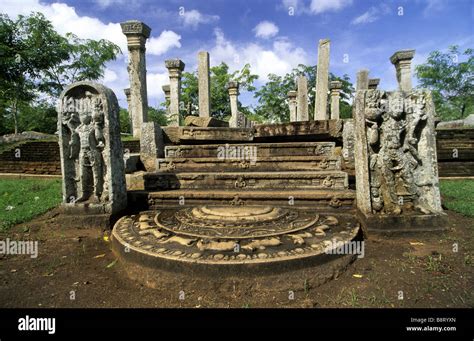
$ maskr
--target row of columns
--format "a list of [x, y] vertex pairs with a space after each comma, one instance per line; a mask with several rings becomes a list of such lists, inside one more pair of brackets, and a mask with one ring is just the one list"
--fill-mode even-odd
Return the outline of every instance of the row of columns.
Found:
[[[338, 81], [330, 81], [328, 87], [329, 73], [329, 47], [330, 41], [326, 39], [319, 40], [316, 82], [315, 109], [314, 120], [336, 119], [340, 119], [340, 94], [342, 90], [342, 82]], [[288, 100], [291, 122], [309, 120], [308, 111], [308, 90], [307, 79], [303, 75], [299, 75], [296, 81], [297, 91], [288, 91]], [[411, 61], [414, 56], [415, 50], [402, 50], [395, 52], [389, 59], [395, 67], [400, 91], [410, 91], [412, 88]], [[363, 69], [357, 73], [356, 90], [377, 89], [380, 82], [379, 78], [369, 78], [369, 70]], [[327, 102], [328, 88], [330, 95], [330, 118], [327, 112]]]
[[[126, 37], [129, 54], [128, 70], [130, 82], [130, 88], [124, 90], [126, 95], [130, 113], [133, 136], [140, 137], [141, 126], [147, 121], [148, 102], [147, 97], [145, 47], [146, 39], [150, 36], [151, 30], [146, 24], [138, 21], [128, 21], [121, 24], [122, 31]], [[320, 39], [318, 47], [318, 60], [317, 64], [314, 115], [314, 120], [339, 119], [340, 115], [339, 105], [342, 82], [338, 81], [329, 82], [330, 39]], [[170, 84], [162, 87], [168, 104], [169, 126], [180, 126], [180, 114], [181, 75], [186, 65], [180, 59], [171, 59], [164, 61], [169, 73]], [[209, 52], [200, 51], [198, 57], [199, 117], [210, 117], [211, 110], [210, 95], [210, 73]], [[309, 121], [308, 102], [308, 81], [302, 74], [297, 77], [297, 91], [288, 91], [288, 100], [290, 112], [290, 121]], [[400, 90], [407, 91], [412, 89], [411, 74], [411, 61], [414, 55], [415, 50], [402, 50], [393, 54], [389, 59], [395, 67]], [[239, 83], [231, 81], [227, 86], [231, 105], [231, 118], [229, 122], [230, 127], [242, 126], [245, 117], [238, 109]], [[376, 89], [379, 83], [379, 79], [369, 79], [369, 71], [364, 69], [357, 72], [356, 90]], [[327, 109], [328, 93], [330, 94], [330, 117]]]
[[[130, 84], [130, 88], [124, 89], [130, 113], [133, 136], [140, 138], [142, 124], [147, 122], [148, 100], [147, 100], [145, 47], [146, 41], [150, 37], [151, 29], [146, 24], [133, 20], [121, 23], [122, 32], [126, 36], [129, 55], [128, 71]], [[167, 111], [169, 119], [168, 125], [173, 126], [180, 126], [180, 120], [181, 75], [186, 65], [180, 59], [171, 59], [164, 62], [169, 73], [169, 85], [162, 86], [166, 101], [168, 104]], [[211, 113], [210, 72], [209, 53], [205, 51], [198, 52], [198, 69], [199, 117], [210, 117]], [[231, 106], [231, 115], [230, 126], [235, 127], [245, 125], [245, 116], [238, 109], [238, 102], [239, 86], [238, 82], [231, 81], [227, 86], [230, 98]]]
[[[415, 53], [415, 50], [402, 50], [394, 53], [390, 58], [391, 63], [395, 66], [396, 73], [398, 85], [398, 89], [401, 91], [412, 91], [412, 86], [411, 63]], [[376, 78], [369, 79], [369, 70], [363, 69], [357, 73], [356, 90], [377, 89], [380, 79]]]
[[[339, 94], [342, 86], [341, 82], [331, 82], [329, 85], [329, 69], [330, 47], [330, 39], [320, 39], [318, 46], [318, 59], [316, 75], [316, 89], [314, 111], [314, 120], [325, 120], [329, 119], [327, 104], [328, 98], [328, 89], [331, 89], [331, 119], [335, 119], [339, 118], [339, 100], [335, 101], [341, 96]], [[290, 121], [305, 121], [310, 120], [308, 106], [308, 82], [305, 76], [299, 75], [296, 80], [297, 90], [288, 92], [288, 100], [290, 112]]]

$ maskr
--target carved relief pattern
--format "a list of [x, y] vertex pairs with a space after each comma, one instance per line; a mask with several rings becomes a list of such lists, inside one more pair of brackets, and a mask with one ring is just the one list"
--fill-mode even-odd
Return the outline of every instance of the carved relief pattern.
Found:
[[365, 119], [369, 168], [370, 194], [373, 213], [377, 212], [389, 214], [400, 214], [403, 210], [420, 211], [424, 213], [431, 213], [431, 209], [421, 199], [424, 186], [433, 186], [433, 182], [422, 180], [432, 173], [432, 169], [427, 169], [422, 160], [419, 143], [423, 132], [427, 124], [427, 116], [425, 93], [421, 92], [406, 94], [399, 92], [388, 93], [383, 91], [370, 90], [366, 92], [365, 113]]
[[72, 161], [74, 165], [75, 174], [66, 179], [73, 189], [68, 195], [67, 201], [72, 203], [89, 202], [99, 203], [108, 201], [109, 191], [105, 179], [107, 171], [103, 153], [105, 148], [104, 127], [104, 104], [105, 100], [102, 95], [93, 94], [86, 90], [84, 97], [79, 98], [65, 97], [64, 96], [61, 115], [62, 123], [66, 128], [67, 136], [63, 136], [67, 141], [68, 150], [64, 152], [64, 157]]
[[[281, 209], [274, 212], [275, 208], [269, 207], [249, 207], [248, 211], [254, 213], [254, 219], [258, 220], [258, 229], [249, 221], [244, 221], [223, 216], [225, 221], [205, 219], [192, 210], [210, 210], [218, 215], [223, 212], [218, 206], [141, 212], [139, 216], [121, 218], [114, 230], [114, 236], [122, 244], [139, 251], [143, 250], [161, 258], [207, 263], [222, 263], [259, 262], [263, 259], [274, 260], [283, 260], [325, 253], [327, 247], [334, 247], [334, 242], [343, 243], [353, 240], [359, 232], [359, 224], [350, 218], [315, 214], [313, 210], [305, 210]], [[247, 212], [244, 208], [235, 208], [236, 212]]]

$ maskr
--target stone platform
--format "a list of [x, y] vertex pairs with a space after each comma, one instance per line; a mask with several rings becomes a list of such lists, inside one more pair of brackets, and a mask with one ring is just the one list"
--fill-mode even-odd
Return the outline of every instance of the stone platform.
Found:
[[[208, 274], [224, 275], [272, 273], [322, 264], [340, 259], [338, 264], [345, 264], [354, 259], [353, 255], [335, 255], [327, 251], [361, 238], [361, 230], [353, 213], [341, 214], [324, 213], [309, 209], [259, 205], [245, 206], [213, 205], [201, 205], [188, 207], [177, 207], [143, 212], [121, 218], [115, 225], [112, 236], [114, 252], [123, 260], [146, 268], [197, 274]], [[341, 262], [340, 257], [349, 258]]]

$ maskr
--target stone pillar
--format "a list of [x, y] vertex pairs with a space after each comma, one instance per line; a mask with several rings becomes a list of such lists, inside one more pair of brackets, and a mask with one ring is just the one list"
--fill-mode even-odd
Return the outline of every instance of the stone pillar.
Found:
[[296, 91], [293, 90], [288, 92], [288, 97], [290, 116], [290, 122], [296, 122], [297, 120], [297, 91]]
[[316, 120], [324, 120], [328, 119], [327, 106], [329, 71], [330, 45], [330, 39], [319, 39], [318, 54], [318, 59], [316, 81], [315, 109], [314, 118]]
[[142, 123], [147, 121], [148, 102], [147, 97], [146, 71], [145, 48], [146, 39], [150, 36], [151, 30], [146, 24], [138, 21], [126, 21], [121, 24], [123, 34], [126, 34], [129, 54], [129, 59], [128, 70], [130, 82], [130, 95], [131, 97], [129, 111], [132, 118], [132, 129], [134, 137], [140, 137]]
[[[58, 109], [58, 127], [61, 165], [63, 185], [63, 211], [67, 214], [78, 214], [72, 216], [72, 222], [82, 225], [108, 226], [111, 216], [125, 209], [127, 205], [127, 195], [125, 179], [125, 171], [123, 147], [120, 137], [119, 108], [117, 99], [112, 90], [98, 83], [84, 81], [75, 83], [67, 87], [61, 94]], [[81, 219], [82, 213], [86, 219]]]
[[354, 133], [354, 119], [343, 119], [343, 144], [342, 155], [344, 160], [346, 164], [345, 166], [350, 169], [354, 167], [354, 146], [355, 142]]
[[399, 91], [412, 91], [411, 66], [411, 61], [413, 58], [416, 50], [402, 50], [394, 53], [390, 58], [390, 60], [396, 69], [397, 80], [399, 85]]
[[170, 95], [169, 118], [169, 126], [180, 126], [180, 117], [179, 112], [181, 89], [181, 74], [185, 67], [185, 64], [181, 60], [177, 59], [173, 59], [169, 60], [165, 60], [165, 64], [169, 72], [170, 84]]
[[309, 120], [308, 111], [308, 99], [307, 80], [305, 76], [301, 75], [299, 75], [297, 79], [297, 121], [307, 121]]
[[231, 113], [231, 117], [229, 121], [229, 127], [240, 127], [243, 122], [244, 116], [239, 112], [238, 107], [239, 84], [239, 83], [234, 81], [230, 81], [226, 86], [228, 90], [230, 99]]
[[164, 91], [165, 100], [168, 104], [170, 100], [170, 86], [169, 84], [167, 85], [163, 85], [162, 87], [163, 93]]
[[198, 52], [198, 72], [199, 108], [199, 117], [210, 117], [211, 112], [210, 105], [210, 86], [209, 57], [209, 53], [205, 51]]
[[164, 92], [166, 107], [167, 118], [169, 118], [170, 113], [169, 115], [170, 97], [170, 85], [163, 85], [162, 88], [163, 92]]
[[373, 90], [377, 89], [378, 85], [379, 85], [380, 79], [378, 78], [372, 78], [374, 79], [369, 79], [368, 82], [368, 88], [369, 90]]
[[342, 87], [342, 82], [338, 81], [331, 81], [330, 83], [331, 97], [331, 119], [339, 119], [340, 117], [340, 94]]
[[369, 80], [368, 76], [369, 74], [369, 70], [365, 69], [361, 69], [357, 74], [356, 91], [361, 90], [367, 90], [369, 85]]
[[164, 145], [163, 132], [161, 127], [155, 122], [145, 122], [142, 127], [140, 145], [140, 159], [145, 167], [147, 172], [153, 172], [158, 171], [158, 158], [164, 158]]
[[129, 122], [131, 131], [128, 132], [131, 132], [133, 135], [133, 121], [132, 117], [133, 117], [131, 112], [132, 108], [131, 103], [131, 95], [130, 88], [127, 88], [123, 90], [126, 97], [127, 103], [127, 107], [129, 118]]

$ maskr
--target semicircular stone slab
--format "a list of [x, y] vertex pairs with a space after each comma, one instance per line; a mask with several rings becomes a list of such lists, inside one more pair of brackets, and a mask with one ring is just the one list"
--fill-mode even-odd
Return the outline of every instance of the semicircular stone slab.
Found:
[[136, 215], [122, 217], [115, 225], [112, 235], [113, 249], [121, 258], [150, 267], [185, 271], [216, 270], [218, 274], [225, 266], [227, 274], [243, 270], [246, 272], [266, 268], [292, 269], [290, 265], [297, 261], [300, 266], [310, 266], [320, 261], [335, 259], [341, 255], [330, 251], [346, 246], [350, 243], [361, 240], [360, 225], [352, 214], [326, 214], [310, 209], [263, 206], [242, 206], [206, 205], [208, 206], [184, 207], [142, 212]]

